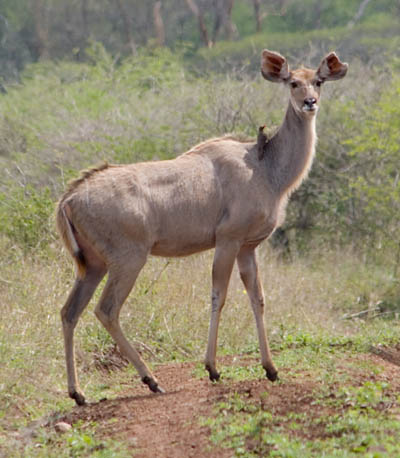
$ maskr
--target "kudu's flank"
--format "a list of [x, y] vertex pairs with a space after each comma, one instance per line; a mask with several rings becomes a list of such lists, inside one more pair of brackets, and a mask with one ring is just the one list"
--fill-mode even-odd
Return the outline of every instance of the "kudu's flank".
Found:
[[86, 400], [78, 384], [75, 363], [73, 341], [74, 329], [80, 316], [103, 277], [108, 271], [108, 278], [95, 313], [118, 345], [121, 351], [136, 368], [142, 380], [154, 392], [162, 392], [155, 378], [141, 357], [124, 336], [119, 323], [120, 310], [149, 254], [170, 257], [184, 256], [215, 247], [212, 275], [211, 319], [205, 365], [212, 381], [220, 379], [215, 364], [218, 327], [234, 262], [237, 261], [241, 278], [249, 295], [256, 322], [262, 362], [269, 380], [277, 380], [277, 371], [272, 360], [263, 321], [264, 295], [258, 271], [255, 249], [264, 240], [282, 223], [288, 196], [298, 187], [309, 171], [314, 155], [316, 139], [315, 118], [318, 108], [322, 82], [344, 78], [348, 67], [332, 52], [324, 58], [317, 70], [302, 68], [290, 72], [286, 59], [279, 54], [266, 50], [262, 52], [261, 71], [265, 79], [286, 84], [290, 91], [290, 98], [284, 121], [274, 136], [262, 146], [262, 155], [256, 142], [243, 142], [231, 136], [207, 140], [173, 160], [125, 165], [107, 165], [84, 172], [81, 178], [72, 183], [60, 201], [57, 210], [57, 225], [65, 245], [77, 264], [77, 276], [72, 290], [61, 312], [64, 335], [69, 394], [80, 406]]

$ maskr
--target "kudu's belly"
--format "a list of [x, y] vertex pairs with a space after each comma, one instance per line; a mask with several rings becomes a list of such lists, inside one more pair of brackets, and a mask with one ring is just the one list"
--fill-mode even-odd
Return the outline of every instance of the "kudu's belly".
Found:
[[186, 256], [213, 248], [215, 245], [215, 223], [207, 224], [206, 221], [195, 221], [194, 219], [182, 218], [181, 221], [169, 227], [164, 225], [157, 239], [151, 247], [151, 254], [158, 256], [173, 257], [177, 257]]

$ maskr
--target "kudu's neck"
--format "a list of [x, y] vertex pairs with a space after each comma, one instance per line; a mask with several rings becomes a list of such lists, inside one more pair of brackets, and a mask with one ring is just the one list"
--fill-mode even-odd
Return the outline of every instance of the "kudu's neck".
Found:
[[289, 105], [283, 122], [278, 131], [266, 145], [266, 153], [264, 157], [267, 164], [267, 168], [271, 185], [279, 195], [288, 195], [296, 189], [307, 175], [311, 167], [314, 156], [316, 140], [315, 123], [316, 116], [306, 116], [302, 113], [297, 113], [289, 100]]

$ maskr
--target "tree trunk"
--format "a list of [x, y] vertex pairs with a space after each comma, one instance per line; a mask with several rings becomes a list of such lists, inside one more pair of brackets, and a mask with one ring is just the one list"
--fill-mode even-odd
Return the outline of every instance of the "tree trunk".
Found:
[[232, 39], [234, 35], [237, 30], [233, 22], [232, 21], [232, 11], [234, 4], [234, 0], [225, 0], [227, 1], [227, 5], [225, 17], [225, 25], [227, 33], [227, 39], [230, 40]]
[[315, 27], [316, 29], [320, 29], [321, 27], [321, 20], [322, 10], [322, 6], [320, 2], [317, 2], [317, 3], [314, 7], [315, 20], [314, 21]]
[[[79, 61], [85, 60], [85, 50], [87, 46], [88, 40], [90, 36], [89, 21], [89, 15], [88, 0], [81, 0], [80, 9], [80, 19], [81, 27], [79, 27], [77, 32], [74, 32], [79, 36], [75, 40], [78, 44], [78, 48], [75, 54], [75, 58]], [[72, 3], [71, 7], [74, 8], [74, 6]]]
[[153, 16], [154, 24], [156, 35], [156, 41], [157, 45], [161, 47], [165, 45], [165, 31], [163, 19], [161, 14], [161, 10], [162, 2], [160, 1], [156, 1], [154, 5], [153, 12]]
[[48, 41], [48, 31], [46, 18], [47, 16], [42, 0], [34, 0], [32, 6], [33, 10], [34, 28], [35, 37], [34, 40], [34, 51], [36, 54], [38, 60], [45, 59], [49, 58]]
[[192, 12], [196, 17], [198, 21], [199, 28], [201, 37], [204, 44], [208, 47], [212, 47], [212, 42], [209, 38], [207, 29], [204, 20], [203, 12], [200, 10], [194, 0], [185, 0], [187, 5]]
[[234, 3], [234, 0], [214, 0], [215, 19], [214, 23], [213, 36], [212, 42], [215, 43], [221, 30], [224, 29], [227, 39], [231, 40], [235, 32], [235, 28], [232, 22], [231, 17], [233, 7]]
[[86, 43], [90, 35], [89, 25], [88, 0], [82, 0], [81, 7], [82, 30], [82, 36], [84, 43]]
[[115, 0], [122, 20], [124, 30], [125, 40], [131, 51], [132, 55], [135, 55], [137, 52], [137, 47], [133, 38], [132, 31], [132, 21], [130, 16], [126, 8], [123, 0]]
[[214, 44], [215, 43], [221, 28], [223, 19], [223, 1], [225, 0], [214, 0], [214, 6], [215, 16], [213, 32], [212, 40]]
[[261, 4], [261, 0], [253, 0], [254, 11], [256, 24], [256, 31], [257, 33], [261, 31], [261, 22], [262, 24], [260, 8]]

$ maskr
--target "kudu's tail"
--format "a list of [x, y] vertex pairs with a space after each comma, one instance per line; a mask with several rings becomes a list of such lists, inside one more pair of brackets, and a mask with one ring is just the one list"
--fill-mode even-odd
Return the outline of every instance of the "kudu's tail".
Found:
[[62, 239], [64, 245], [74, 259], [77, 269], [77, 274], [79, 277], [83, 277], [86, 271], [86, 263], [83, 251], [80, 247], [76, 239], [75, 235], [76, 231], [72, 223], [67, 214], [67, 204], [62, 200], [57, 204], [56, 215], [56, 225], [59, 233]]

